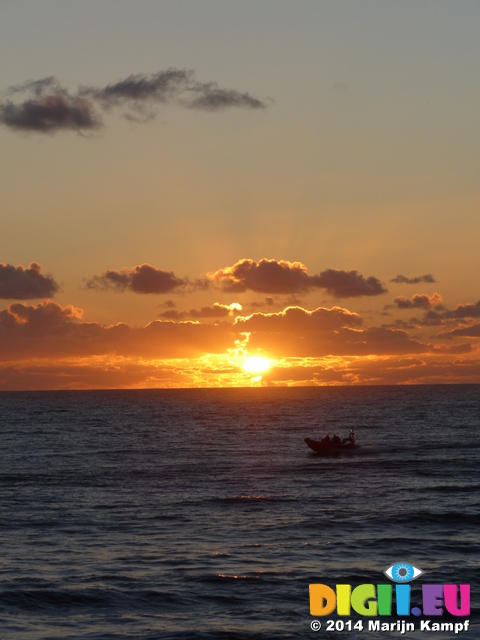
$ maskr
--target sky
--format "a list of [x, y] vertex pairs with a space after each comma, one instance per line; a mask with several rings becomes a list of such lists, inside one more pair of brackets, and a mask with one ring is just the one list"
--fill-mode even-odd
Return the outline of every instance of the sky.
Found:
[[480, 78], [480, 5], [477, 0], [300, 0], [171, 0], [81, 0], [0, 0], [0, 390], [47, 389], [441, 383], [480, 383], [480, 179]]

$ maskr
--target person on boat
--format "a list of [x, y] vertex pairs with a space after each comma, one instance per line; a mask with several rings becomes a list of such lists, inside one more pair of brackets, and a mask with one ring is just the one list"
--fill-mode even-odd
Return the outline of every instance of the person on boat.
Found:
[[352, 428], [350, 431], [350, 435], [342, 440], [342, 444], [355, 444], [354, 431]]
[[332, 439], [332, 444], [336, 445], [340, 445], [341, 444], [341, 440], [339, 436], [335, 434]]
[[328, 435], [324, 438], [323, 438], [322, 442], [329, 444], [330, 444], [331, 440], [329, 434], [326, 434]]

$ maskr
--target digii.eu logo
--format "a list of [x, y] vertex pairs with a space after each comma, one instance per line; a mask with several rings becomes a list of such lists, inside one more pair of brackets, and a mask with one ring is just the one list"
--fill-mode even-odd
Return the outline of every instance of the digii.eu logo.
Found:
[[[316, 617], [325, 617], [335, 613], [342, 618], [354, 614], [371, 618], [379, 616], [409, 616], [433, 618], [437, 620], [420, 620], [420, 631], [453, 631], [457, 633], [468, 630], [469, 621], [457, 622], [437, 622], [438, 618], [446, 613], [457, 618], [470, 616], [470, 584], [445, 584], [439, 583], [418, 585], [412, 597], [412, 582], [425, 573], [409, 562], [396, 562], [383, 571], [390, 583], [372, 584], [362, 584], [352, 588], [351, 584], [338, 584], [333, 588], [325, 584], [310, 584], [310, 614]], [[369, 621], [368, 630], [375, 631], [399, 631], [403, 633], [415, 630], [415, 623], [402, 620], [382, 623], [378, 621]], [[326, 630], [340, 630], [352, 628], [352, 623], [348, 624], [341, 620], [327, 621]], [[318, 631], [322, 626], [319, 621], [314, 621], [311, 628]], [[363, 629], [363, 623], [358, 620], [353, 628]]]

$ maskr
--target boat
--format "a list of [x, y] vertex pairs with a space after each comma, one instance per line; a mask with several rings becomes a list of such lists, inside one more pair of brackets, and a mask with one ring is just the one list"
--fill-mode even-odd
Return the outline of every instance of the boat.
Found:
[[330, 440], [329, 436], [318, 441], [310, 438], [305, 438], [305, 442], [308, 446], [311, 449], [316, 453], [321, 454], [340, 453], [344, 451], [351, 451], [360, 448], [355, 442], [354, 431], [351, 429], [349, 437], [345, 438], [341, 440], [337, 437]]

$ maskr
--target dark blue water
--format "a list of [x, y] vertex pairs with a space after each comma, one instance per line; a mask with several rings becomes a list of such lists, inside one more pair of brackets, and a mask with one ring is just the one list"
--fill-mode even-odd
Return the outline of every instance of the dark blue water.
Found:
[[[476, 386], [403, 387], [0, 393], [1, 450], [0, 485], [0, 640], [92, 639], [165, 639], [376, 638], [397, 637], [395, 633], [310, 631], [309, 583], [386, 583], [383, 571], [397, 560], [407, 560], [425, 572], [418, 582], [472, 584], [471, 638], [480, 638], [479, 592], [480, 588], [480, 388]], [[361, 449], [354, 454], [327, 458], [311, 455], [302, 438], [337, 433], [343, 438], [353, 426]], [[407, 637], [457, 638], [453, 633], [414, 633]]]

